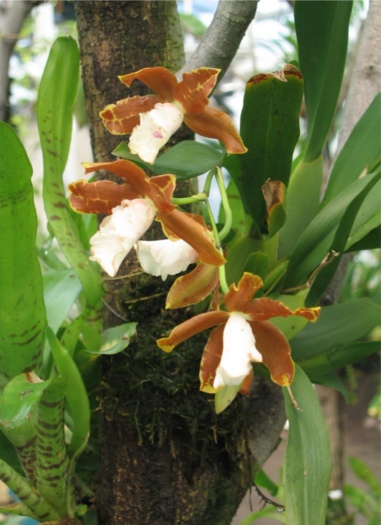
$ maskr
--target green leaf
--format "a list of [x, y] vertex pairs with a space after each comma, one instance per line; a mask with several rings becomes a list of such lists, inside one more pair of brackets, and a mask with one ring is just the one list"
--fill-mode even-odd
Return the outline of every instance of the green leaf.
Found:
[[107, 329], [103, 331], [101, 341], [101, 346], [97, 349], [90, 347], [86, 348], [87, 353], [95, 355], [113, 355], [118, 353], [125, 349], [129, 344], [131, 339], [136, 333], [136, 329], [137, 323], [125, 323], [118, 326]]
[[311, 383], [300, 367], [296, 366], [295, 374], [291, 389], [299, 408], [295, 408], [288, 393], [287, 389], [283, 388], [286, 412], [289, 423], [289, 430], [284, 462], [283, 478], [284, 488], [286, 523], [300, 525], [324, 525], [327, 507], [327, 498], [331, 468], [331, 453], [327, 428], [321, 408], [315, 392]]
[[353, 200], [371, 184], [373, 180], [377, 181], [379, 174], [373, 173], [355, 181], [352, 183], [317, 214], [315, 218], [309, 223], [299, 240], [295, 249], [290, 259], [285, 280], [283, 286], [287, 288], [295, 287], [304, 283], [330, 250], [335, 232], [346, 209]]
[[357, 477], [365, 483], [372, 491], [375, 497], [379, 502], [381, 497], [381, 487], [379, 479], [375, 476], [371, 469], [362, 461], [356, 457], [349, 457], [348, 462], [351, 469]]
[[323, 177], [323, 166], [322, 157], [319, 157], [309, 163], [301, 160], [297, 163], [292, 174], [287, 190], [285, 206], [286, 220], [279, 233], [279, 258], [286, 257], [292, 253], [300, 237], [309, 223], [315, 218], [319, 208], [320, 195]]
[[13, 469], [18, 473], [22, 475], [24, 474], [19, 459], [15, 450], [15, 448], [11, 442], [6, 436], [0, 429], [0, 459], [5, 462]]
[[82, 283], [87, 300], [93, 305], [98, 302], [102, 294], [99, 273], [95, 266], [89, 261], [88, 256], [83, 247], [78, 231], [70, 213], [62, 178], [68, 155], [72, 129], [72, 110], [76, 95], [79, 72], [79, 52], [76, 42], [70, 37], [59, 37], [52, 46], [39, 87], [37, 105], [37, 119], [40, 138], [43, 154], [44, 169], [43, 192], [44, 205], [50, 227], [54, 233], [66, 258]]
[[253, 482], [256, 486], [261, 487], [267, 489], [269, 493], [273, 496], [276, 496], [278, 492], [279, 488], [279, 486], [266, 474], [264, 470], [259, 470], [253, 481]]
[[322, 208], [335, 197], [349, 184], [358, 178], [366, 170], [368, 173], [374, 169], [380, 159], [381, 149], [381, 95], [379, 92], [352, 131], [348, 139], [337, 158], [331, 172], [325, 193], [321, 205]]
[[377, 341], [359, 341], [353, 343], [333, 348], [329, 351], [314, 356], [307, 359], [299, 360], [298, 362], [307, 375], [313, 380], [320, 376], [334, 372], [348, 365], [353, 364], [368, 356], [380, 351], [381, 343]]
[[[346, 252], [351, 252], [365, 250], [370, 250], [377, 249], [381, 247], [381, 227], [379, 226], [372, 229], [369, 233], [359, 240], [354, 243], [348, 243], [348, 247]], [[378, 220], [381, 221], [381, 212], [378, 216]]]
[[[232, 225], [231, 227], [235, 234], [234, 240], [240, 236], [247, 234], [251, 226], [252, 222], [249, 216], [245, 213], [237, 186], [232, 176], [226, 189], [228, 200], [232, 214]], [[219, 212], [219, 223], [224, 224], [225, 222], [225, 213], [222, 203]], [[225, 239], [224, 242], [228, 248], [228, 244]]]
[[32, 382], [27, 374], [20, 374], [11, 380], [4, 389], [0, 405], [0, 421], [3, 426], [9, 429], [16, 428], [25, 423], [31, 411], [38, 403], [44, 391], [49, 385], [52, 380]]
[[44, 292], [44, 296], [47, 312], [47, 316], [48, 324], [55, 333], [59, 329], [66, 317], [70, 309], [76, 301], [82, 289], [81, 283], [72, 269], [66, 269], [64, 270], [51, 270], [43, 274]]
[[37, 227], [37, 219], [34, 204], [33, 188], [31, 183], [32, 167], [21, 142], [11, 127], [0, 121], [0, 247], [0, 372], [0, 390], [12, 378], [24, 371], [36, 369], [40, 366], [44, 332], [46, 320], [44, 303], [41, 271], [35, 248]]
[[297, 362], [318, 355], [325, 353], [340, 346], [348, 345], [362, 338], [372, 331], [377, 326], [381, 324], [380, 307], [368, 298], [358, 298], [345, 303], [322, 307], [321, 314], [316, 323], [309, 323], [295, 338], [290, 341], [293, 359]]
[[312, 0], [295, 2], [294, 16], [298, 45], [299, 61], [304, 80], [304, 91], [308, 121], [308, 139], [304, 157], [304, 162], [311, 162], [318, 158], [321, 154], [333, 119], [342, 81], [347, 52], [348, 42], [349, 21], [353, 3], [351, 0], [333, 1]]
[[88, 440], [90, 429], [90, 413], [89, 398], [80, 373], [74, 361], [69, 353], [59, 342], [51, 329], [47, 327], [47, 337], [49, 342], [56, 366], [60, 374], [69, 380], [69, 387], [66, 392], [66, 399], [71, 413], [73, 425], [72, 426], [72, 437], [69, 446], [69, 454], [73, 457], [77, 457], [85, 447]]
[[267, 180], [280, 181], [287, 185], [291, 170], [292, 155], [299, 136], [299, 115], [301, 107], [303, 91], [302, 77], [300, 71], [293, 66], [287, 65], [282, 72], [256, 75], [247, 82], [242, 112], [240, 129], [241, 135], [248, 152], [240, 156], [242, 171], [241, 187], [245, 211], [253, 218], [259, 234], [265, 233], [267, 211], [262, 189]]
[[[356, 244], [365, 237], [373, 230], [377, 229], [381, 223], [381, 181], [378, 181], [367, 196], [358, 212], [352, 228], [351, 234], [346, 245], [346, 249], [347, 249]], [[376, 247], [380, 247], [379, 243]]]
[[185, 140], [177, 144], [158, 157], [153, 165], [143, 162], [138, 156], [131, 153], [126, 143], [122, 142], [111, 154], [130, 160], [134, 162], [143, 168], [151, 171], [156, 174], [162, 174], [169, 173], [174, 174], [180, 179], [189, 179], [205, 173], [209, 171], [216, 166], [222, 164], [223, 155], [222, 151], [207, 144], [189, 140]]
[[346, 209], [340, 221], [330, 248], [331, 253], [339, 254], [332, 261], [320, 270], [312, 284], [305, 303], [307, 307], [313, 306], [317, 305], [333, 278], [341, 261], [341, 256], [345, 250], [352, 227], [356, 217], [360, 209], [368, 194], [376, 183], [374, 178], [371, 183], [366, 186], [351, 202]]

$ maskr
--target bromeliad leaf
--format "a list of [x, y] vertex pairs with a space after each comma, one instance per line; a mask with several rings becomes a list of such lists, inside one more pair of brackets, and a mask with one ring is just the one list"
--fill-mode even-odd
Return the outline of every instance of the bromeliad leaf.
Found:
[[[71, 217], [65, 192], [62, 177], [67, 160], [72, 129], [72, 110], [76, 94], [79, 71], [79, 54], [76, 42], [71, 37], [61, 37], [56, 40], [51, 49], [39, 88], [37, 106], [37, 119], [43, 155], [44, 168], [43, 191], [44, 204], [50, 227], [54, 233], [65, 256], [81, 281], [88, 301], [94, 306], [101, 297], [102, 292], [99, 280], [99, 273], [89, 260], [83, 246], [76, 227]], [[60, 92], [60, 98], [56, 95]]]
[[46, 321], [41, 272], [35, 248], [37, 225], [37, 221], [31, 180], [32, 168], [24, 148], [14, 131], [7, 124], [0, 122], [0, 203], [0, 272], [0, 390], [11, 379], [22, 372], [34, 370], [40, 366], [44, 330]]

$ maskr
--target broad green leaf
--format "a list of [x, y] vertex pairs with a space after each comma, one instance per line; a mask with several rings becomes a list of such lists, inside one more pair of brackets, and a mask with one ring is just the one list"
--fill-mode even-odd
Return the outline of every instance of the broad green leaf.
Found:
[[80, 282], [73, 270], [69, 269], [63, 270], [51, 270], [43, 274], [44, 292], [44, 296], [47, 312], [47, 316], [48, 324], [55, 333], [59, 329], [66, 317], [70, 309], [76, 301], [82, 289]]
[[32, 167], [22, 144], [12, 128], [0, 121], [0, 247], [0, 372], [0, 390], [12, 378], [24, 371], [36, 369], [40, 366], [44, 331], [46, 321], [43, 297], [42, 276], [35, 248], [37, 225], [37, 220], [33, 197], [33, 189], [31, 181]]
[[349, 457], [348, 462], [351, 469], [358, 478], [367, 484], [367, 485], [372, 491], [374, 495], [377, 499], [379, 501], [381, 497], [381, 488], [380, 481], [374, 474], [370, 468], [362, 461], [356, 457]]
[[356, 125], [336, 160], [331, 172], [324, 197], [321, 203], [322, 208], [335, 197], [349, 184], [355, 180], [366, 170], [368, 173], [373, 170], [379, 161], [381, 150], [381, 94], [379, 93], [365, 112]]
[[242, 171], [241, 184], [244, 207], [247, 213], [253, 218], [258, 235], [266, 232], [267, 209], [262, 189], [267, 180], [280, 181], [287, 185], [290, 175], [293, 152], [299, 136], [299, 116], [302, 102], [303, 90], [302, 76], [299, 70], [293, 66], [287, 65], [282, 72], [256, 75], [249, 80], [245, 90], [240, 129], [241, 135], [248, 152], [240, 156]]
[[352, 183], [317, 214], [315, 218], [309, 223], [301, 237], [290, 259], [284, 284], [284, 289], [294, 287], [302, 284], [308, 279], [310, 275], [321, 262], [330, 250], [335, 233], [341, 219], [346, 209], [352, 201], [374, 181], [378, 180], [379, 174], [373, 173], [355, 181]]
[[348, 345], [364, 337], [380, 324], [380, 307], [368, 298], [360, 298], [344, 303], [322, 307], [321, 314], [316, 323], [308, 323], [304, 329], [293, 339], [290, 341], [293, 359], [297, 362], [328, 352], [340, 346]]
[[250, 239], [248, 236], [243, 235], [236, 240], [230, 247], [226, 255], [227, 262], [226, 265], [226, 277], [229, 286], [233, 283], [238, 283], [243, 274], [244, 268], [249, 256], [254, 253], [260, 251], [264, 251], [265, 243], [261, 240]]
[[0, 429], [0, 459], [8, 464], [12, 468], [20, 474], [24, 475], [21, 465], [14, 447], [11, 442], [6, 436]]
[[286, 220], [279, 233], [279, 258], [286, 257], [292, 253], [300, 237], [309, 223], [315, 218], [319, 208], [320, 195], [323, 177], [323, 166], [322, 157], [318, 157], [312, 161], [308, 162], [301, 160], [297, 163], [292, 174], [287, 191], [285, 206]]
[[158, 156], [154, 164], [152, 165], [142, 161], [138, 156], [131, 153], [126, 143], [122, 142], [112, 153], [112, 154], [132, 161], [156, 174], [162, 174], [169, 173], [174, 174], [181, 179], [189, 179], [205, 173], [209, 171], [216, 166], [222, 164], [223, 158], [223, 152], [220, 150], [209, 145], [190, 140], [179, 142], [164, 153]]
[[66, 258], [82, 283], [87, 300], [93, 305], [97, 303], [101, 296], [102, 292], [98, 270], [89, 260], [83, 246], [75, 224], [71, 217], [63, 183], [62, 176], [67, 160], [69, 150], [72, 128], [72, 110], [76, 94], [79, 72], [79, 54], [76, 42], [70, 37], [59, 37], [52, 46], [39, 87], [37, 105], [37, 120], [43, 155], [44, 172], [43, 187], [44, 205], [50, 227], [54, 233]]
[[339, 255], [335, 257], [332, 261], [320, 270], [311, 286], [305, 303], [307, 307], [317, 305], [333, 278], [341, 261], [341, 255], [345, 250], [350, 233], [357, 214], [368, 194], [376, 183], [374, 178], [371, 183], [366, 186], [351, 202], [346, 209], [341, 219], [330, 247], [331, 252]]
[[[365, 237], [373, 230], [379, 227], [381, 223], [381, 181], [378, 181], [367, 196], [358, 212], [357, 216], [352, 227], [351, 234], [346, 244], [346, 249], [348, 249], [355, 244], [356, 244]], [[380, 247], [379, 243], [376, 247]]]
[[[351, 252], [365, 250], [370, 250], [377, 249], [381, 247], [381, 227], [377, 226], [369, 231], [369, 233], [359, 240], [355, 242], [353, 236], [351, 236], [351, 242], [348, 242], [346, 252]], [[381, 222], [381, 213], [377, 213], [377, 220]]]
[[296, 366], [294, 379], [291, 385], [292, 393], [299, 408], [294, 407], [287, 390], [283, 388], [286, 412], [289, 423], [289, 430], [284, 462], [283, 478], [286, 522], [293, 525], [324, 525], [327, 507], [327, 498], [331, 468], [331, 453], [327, 428], [321, 408], [315, 392], [311, 383], [300, 367]]
[[351, 0], [333, 1], [312, 0], [295, 2], [294, 16], [297, 37], [300, 68], [303, 74], [304, 82], [304, 91], [308, 123], [308, 138], [304, 158], [305, 162], [312, 162], [321, 155], [333, 119], [342, 81], [347, 52], [348, 42], [349, 21], [353, 3]]
[[52, 380], [32, 382], [28, 374], [20, 374], [11, 380], [4, 389], [0, 405], [0, 419], [1, 425], [10, 429], [18, 427], [23, 424], [28, 417], [31, 411], [38, 403], [44, 391], [49, 385]]
[[307, 375], [313, 380], [322, 375], [334, 372], [348, 365], [353, 364], [366, 357], [380, 351], [381, 343], [377, 341], [359, 341], [353, 343], [333, 348], [329, 351], [314, 356], [307, 359], [299, 360], [298, 362]]
[[124, 324], [104, 330], [101, 337], [100, 345], [97, 349], [94, 347], [87, 347], [86, 350], [89, 354], [98, 355], [112, 355], [120, 352], [128, 346], [132, 337], [136, 334], [136, 329], [137, 323], [124, 323]]

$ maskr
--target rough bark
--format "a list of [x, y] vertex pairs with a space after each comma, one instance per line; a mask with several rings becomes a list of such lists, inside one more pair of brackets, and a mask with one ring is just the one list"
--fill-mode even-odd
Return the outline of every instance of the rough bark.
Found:
[[[154, 341], [194, 313], [182, 311], [164, 312], [164, 300], [170, 285], [139, 272], [135, 258], [128, 256], [118, 275], [131, 277], [107, 283], [105, 327], [120, 324], [122, 319], [138, 322], [137, 335], [124, 353], [103, 360], [102, 387], [99, 394], [100, 412], [100, 470], [97, 503], [100, 525], [182, 525], [229, 524], [251, 481], [252, 461], [248, 440], [250, 430], [257, 435], [256, 424], [248, 429], [247, 416], [262, 423], [268, 421], [270, 432], [259, 433], [251, 446], [260, 464], [266, 459], [276, 445], [283, 423], [280, 394], [269, 382], [261, 380], [255, 384], [250, 401], [237, 400], [219, 417], [214, 412], [213, 397], [199, 392], [198, 370], [206, 336], [196, 337], [168, 355], [159, 350]], [[121, 139], [110, 135], [101, 124], [98, 114], [105, 105], [125, 97], [146, 92], [141, 83], [134, 83], [130, 91], [117, 80], [117, 76], [145, 67], [162, 65], [176, 72], [182, 66], [182, 46], [174, 2], [165, 1], [91, 2], [79, 0], [75, 4], [80, 44], [83, 78], [95, 160], [106, 160]], [[201, 61], [193, 66], [215, 65], [200, 57]], [[183, 128], [176, 141], [191, 135]], [[156, 238], [160, 233], [154, 228], [147, 238]], [[271, 404], [277, 403], [276, 420]], [[256, 2], [234, 2], [256, 5]]]

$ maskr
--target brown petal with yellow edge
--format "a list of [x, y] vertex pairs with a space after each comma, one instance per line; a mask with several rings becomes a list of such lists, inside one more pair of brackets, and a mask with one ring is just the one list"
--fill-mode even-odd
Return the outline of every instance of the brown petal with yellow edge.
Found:
[[186, 115], [184, 117], [185, 124], [196, 133], [209, 138], [214, 138], [220, 140], [225, 146], [228, 153], [237, 154], [245, 153], [247, 149], [244, 144], [229, 116], [223, 112], [209, 107], [206, 107], [202, 113], [193, 117]]
[[157, 217], [162, 223], [164, 232], [169, 238], [173, 239], [178, 238], [182, 239], [195, 249], [199, 256], [199, 261], [216, 266], [219, 266], [225, 263], [225, 258], [215, 246], [210, 233], [206, 226], [199, 221], [195, 220], [195, 216], [191, 214], [185, 213], [175, 208], [171, 213], [167, 214], [158, 213]]
[[308, 308], [299, 308], [295, 310], [292, 310], [281, 302], [265, 297], [253, 300], [242, 309], [242, 313], [250, 314], [253, 320], [258, 321], [256, 320], [263, 321], [275, 317], [288, 317], [293, 315], [297, 315], [305, 318], [312, 322], [316, 321], [320, 314], [321, 309], [320, 307]]
[[110, 162], [88, 163], [83, 163], [83, 165], [87, 174], [99, 170], [106, 170], [116, 175], [125, 181], [135, 198], [144, 198], [149, 192], [149, 186], [148, 184], [149, 178], [141, 168], [129, 160], [122, 159]]
[[171, 352], [174, 348], [174, 347], [197, 334], [218, 325], [225, 323], [230, 315], [226, 312], [220, 311], [212, 311], [197, 315], [178, 325], [174, 328], [168, 337], [159, 339], [157, 340], [157, 344], [164, 352]]
[[120, 81], [129, 87], [134, 80], [139, 80], [153, 90], [156, 94], [170, 102], [173, 100], [173, 91], [177, 85], [178, 82], [174, 74], [164, 67], [150, 67], [148, 68], [144, 68], [138, 71], [124, 75], [118, 77]]
[[148, 196], [153, 202], [157, 210], [162, 213], [166, 214], [171, 212], [175, 208], [172, 202], [172, 198], [176, 185], [176, 176], [169, 174], [165, 174], [152, 177], [148, 179], [149, 185], [149, 191]]
[[263, 285], [263, 280], [258, 276], [245, 271], [237, 286], [232, 284], [225, 298], [225, 304], [229, 312], [236, 311], [242, 311], [251, 300], [255, 294]]
[[215, 86], [220, 69], [208, 68], [201, 68], [199, 69], [184, 73], [182, 81], [176, 86], [173, 92], [174, 101], [175, 100], [180, 103], [184, 111], [187, 115], [192, 117], [201, 113], [208, 104], [209, 102], [208, 96]]
[[206, 298], [214, 289], [219, 283], [219, 274], [217, 266], [208, 265], [200, 262], [191, 272], [178, 278], [173, 284], [167, 296], [166, 303], [166, 309], [173, 309], [185, 307], [199, 302]]
[[200, 382], [200, 390], [207, 393], [215, 393], [219, 390], [213, 387], [213, 382], [215, 378], [217, 369], [221, 360], [223, 348], [223, 334], [225, 325], [220, 325], [212, 330], [206, 345], [204, 349], [201, 361], [199, 374]]
[[127, 185], [120, 185], [107, 180], [92, 182], [88, 182], [83, 179], [69, 185], [70, 194], [69, 199], [70, 206], [78, 213], [97, 214], [103, 214], [108, 215], [112, 213], [112, 209], [120, 204], [125, 199], [132, 199], [132, 193]]
[[268, 322], [251, 321], [250, 324], [256, 340], [256, 347], [262, 356], [264, 365], [268, 368], [271, 374], [271, 379], [276, 383], [282, 386], [287, 386], [291, 384], [294, 376], [294, 363], [291, 357], [291, 349], [289, 344], [284, 335], [275, 326]]
[[131, 134], [134, 128], [135, 127], [140, 124], [140, 113], [143, 113], [151, 111], [157, 103], [161, 103], [165, 102], [164, 99], [156, 95], [148, 95], [144, 96], [136, 96], [120, 100], [115, 104], [108, 104], [99, 114], [103, 121], [103, 123], [110, 133], [117, 135]]

